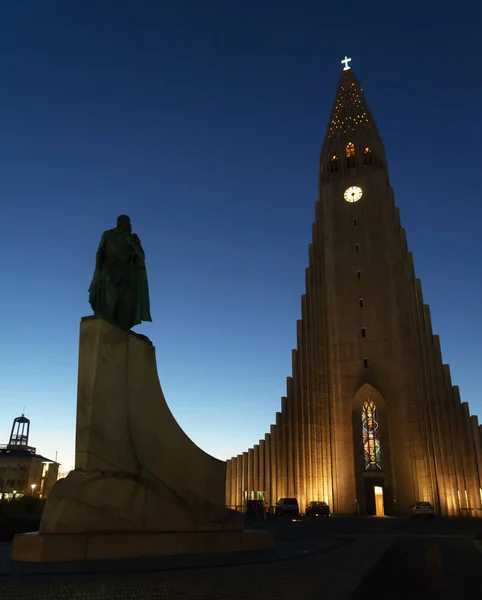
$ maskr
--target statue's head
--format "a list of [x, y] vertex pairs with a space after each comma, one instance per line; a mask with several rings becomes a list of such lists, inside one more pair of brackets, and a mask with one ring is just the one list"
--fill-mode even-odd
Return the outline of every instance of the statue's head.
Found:
[[120, 215], [117, 219], [117, 227], [120, 231], [125, 232], [129, 232], [129, 234], [132, 230], [131, 222], [129, 216], [125, 215]]

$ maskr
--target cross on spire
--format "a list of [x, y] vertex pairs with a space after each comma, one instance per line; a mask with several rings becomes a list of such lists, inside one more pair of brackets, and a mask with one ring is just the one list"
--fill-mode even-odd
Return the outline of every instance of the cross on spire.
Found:
[[345, 65], [343, 70], [350, 70], [351, 68], [348, 64], [352, 59], [345, 56], [345, 57], [342, 61], [341, 59], [341, 63]]

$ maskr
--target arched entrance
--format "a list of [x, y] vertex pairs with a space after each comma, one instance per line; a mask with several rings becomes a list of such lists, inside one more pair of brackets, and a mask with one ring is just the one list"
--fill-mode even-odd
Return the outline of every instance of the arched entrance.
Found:
[[364, 514], [381, 516], [395, 513], [390, 454], [390, 445], [387, 406], [379, 391], [370, 384], [363, 384], [354, 396], [352, 416], [353, 422], [354, 466], [356, 483], [357, 505], [359, 514]]

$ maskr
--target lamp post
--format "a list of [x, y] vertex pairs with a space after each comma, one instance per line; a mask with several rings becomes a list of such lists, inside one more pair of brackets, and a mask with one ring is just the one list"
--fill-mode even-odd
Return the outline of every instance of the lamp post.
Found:
[[30, 485], [32, 491], [31, 493], [32, 497], [34, 495], [34, 491], [37, 486], [37, 484], [33, 483], [32, 485], [31, 483], [31, 487]]

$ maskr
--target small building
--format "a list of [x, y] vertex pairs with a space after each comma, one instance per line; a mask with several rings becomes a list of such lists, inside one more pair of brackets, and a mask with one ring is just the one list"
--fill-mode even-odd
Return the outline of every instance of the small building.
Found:
[[29, 495], [40, 498], [46, 498], [58, 477], [59, 464], [55, 461], [36, 453], [36, 448], [28, 445], [30, 422], [23, 414], [14, 419], [8, 445], [0, 445], [0, 500], [6, 500], [25, 495]]

